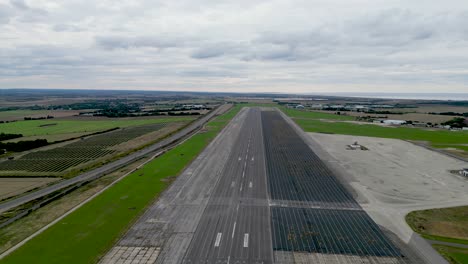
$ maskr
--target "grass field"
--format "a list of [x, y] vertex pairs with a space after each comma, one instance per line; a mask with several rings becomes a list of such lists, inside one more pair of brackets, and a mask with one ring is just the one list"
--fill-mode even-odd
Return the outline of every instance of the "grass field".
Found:
[[466, 151], [467, 153], [468, 151], [468, 146], [466, 145], [441, 145], [437, 144], [435, 145], [434, 146], [434, 147], [439, 148], [454, 148]]
[[458, 248], [442, 245], [434, 245], [434, 248], [442, 255], [452, 264], [468, 264], [468, 249]]
[[458, 207], [435, 209], [416, 211], [409, 213], [406, 217], [407, 222], [413, 230], [431, 239], [464, 244], [468, 244], [468, 206], [461, 206], [463, 207]]
[[[424, 210], [411, 212], [406, 216], [406, 220], [410, 227], [416, 232], [420, 234], [427, 239], [452, 243], [468, 245], [468, 206], [461, 206], [463, 207], [458, 207]], [[468, 264], [468, 249], [459, 248], [442, 245], [433, 245], [435, 249], [451, 263], [456, 264]]]
[[[0, 253], [2, 253], [11, 247], [33, 234], [44, 226], [50, 223], [85, 200], [104, 188], [123, 175], [131, 171], [141, 165], [147, 160], [143, 159], [135, 162], [112, 173], [106, 175], [81, 187], [61, 198], [53, 201], [50, 203], [34, 211], [28, 215], [18, 220], [11, 224], [0, 229]], [[7, 212], [0, 215], [0, 221], [2, 216], [11, 215]]]
[[94, 263], [106, 252], [126, 229], [163, 190], [170, 184], [169, 180], [178, 175], [189, 162], [197, 156], [228, 122], [241, 107], [235, 107], [231, 111], [209, 123], [206, 132], [197, 134], [181, 145], [169, 151], [162, 156], [150, 162], [139, 170], [131, 174], [118, 183], [41, 234], [28, 242], [10, 255], [0, 261], [1, 263]]
[[346, 122], [325, 122], [317, 120], [303, 119], [295, 119], [296, 123], [308, 132], [328, 133], [339, 134], [375, 137], [389, 138], [418, 141], [426, 141], [430, 143], [434, 146], [450, 144], [454, 144], [453, 147], [457, 148], [457, 144], [468, 144], [468, 132], [462, 131], [447, 131], [441, 130], [433, 131], [416, 128], [396, 127], [386, 127], [375, 125], [364, 125]]
[[343, 115], [338, 115], [329, 113], [317, 112], [301, 110], [298, 110], [280, 106], [279, 108], [286, 114], [291, 117], [294, 118], [320, 119], [341, 120], [355, 120], [355, 117], [351, 116]]
[[50, 135], [73, 133], [90, 132], [94, 132], [106, 130], [117, 127], [121, 128], [125, 127], [150, 124], [184, 121], [189, 121], [195, 119], [192, 117], [176, 117], [172, 118], [139, 119], [126, 119], [94, 120], [86, 121], [76, 120], [56, 120], [52, 119], [46, 120], [40, 120], [20, 121], [0, 124], [0, 132], [7, 133], [21, 133], [25, 137], [29, 136]]
[[[284, 113], [293, 118], [298, 125], [302, 127], [305, 131], [310, 132], [340, 134], [362, 136], [389, 138], [408, 140], [429, 142], [433, 147], [440, 148], [445, 148], [449, 147], [461, 150], [468, 151], [468, 146], [463, 144], [468, 144], [468, 132], [462, 131], [429, 130], [416, 128], [400, 127], [386, 127], [370, 124], [359, 124], [348, 122], [338, 122], [352, 120], [355, 118], [351, 116], [338, 115], [319, 112], [313, 112], [291, 109], [284, 107], [279, 107]], [[331, 121], [329, 122], [317, 119], [327, 119]]]
[[10, 111], [0, 111], [0, 120], [11, 118], [22, 117], [26, 116], [41, 115], [46, 115], [52, 111], [44, 110], [12, 110]]

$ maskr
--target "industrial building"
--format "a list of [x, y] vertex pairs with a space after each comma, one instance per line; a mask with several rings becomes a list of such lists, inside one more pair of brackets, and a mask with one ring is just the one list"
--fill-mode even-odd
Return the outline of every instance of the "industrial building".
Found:
[[468, 168], [464, 168], [464, 169], [460, 171], [460, 174], [466, 177], [468, 177]]

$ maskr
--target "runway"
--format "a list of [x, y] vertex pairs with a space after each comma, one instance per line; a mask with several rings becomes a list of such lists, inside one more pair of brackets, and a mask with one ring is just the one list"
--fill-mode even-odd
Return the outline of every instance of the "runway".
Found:
[[[205, 150], [151, 207], [104, 258], [101, 263], [201, 263], [396, 263], [415, 263], [387, 238], [380, 228], [364, 211], [328, 168], [279, 112], [270, 109], [244, 108]], [[145, 255], [148, 250], [152, 252], [150, 257]]]
[[247, 117], [218, 183], [200, 222], [183, 263], [273, 263], [273, 254], [271, 244], [271, 233], [265, 169], [260, 110], [251, 108]]

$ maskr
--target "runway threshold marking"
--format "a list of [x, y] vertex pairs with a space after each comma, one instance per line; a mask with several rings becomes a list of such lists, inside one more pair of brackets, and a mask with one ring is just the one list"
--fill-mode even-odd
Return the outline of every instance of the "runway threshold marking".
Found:
[[232, 234], [232, 240], [234, 237], [236, 225], [236, 222], [234, 222]]
[[245, 233], [244, 236], [243, 246], [244, 248], [248, 247], [249, 238], [249, 234], [247, 233]]
[[253, 184], [251, 180], [249, 183], [249, 188], [252, 188], [253, 186]]
[[217, 235], [215, 242], [215, 246], [214, 244], [215, 247], [219, 247], [221, 240], [222, 234], [220, 231]]
[[231, 186], [232, 189], [235, 185], [235, 181], [232, 181]]

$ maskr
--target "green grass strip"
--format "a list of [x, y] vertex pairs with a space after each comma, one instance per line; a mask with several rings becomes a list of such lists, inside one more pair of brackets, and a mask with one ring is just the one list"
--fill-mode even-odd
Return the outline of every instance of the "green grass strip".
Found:
[[468, 245], [468, 240], [446, 237], [439, 236], [426, 234], [421, 234], [421, 236], [425, 238], [430, 240], [446, 242], [460, 244]]
[[468, 264], [468, 249], [454, 247], [442, 245], [433, 245], [433, 246], [449, 263], [454, 264]]
[[113, 186], [30, 241], [8, 256], [0, 261], [0, 263], [33, 263], [38, 264], [69, 263], [94, 263], [113, 246], [116, 241], [138, 217], [170, 183], [169, 179], [178, 175], [208, 144], [240, 109], [240, 107], [236, 107], [230, 111], [209, 123], [206, 132], [197, 134], [182, 144], [154, 160], [148, 163], [139, 170], [129, 175]]

